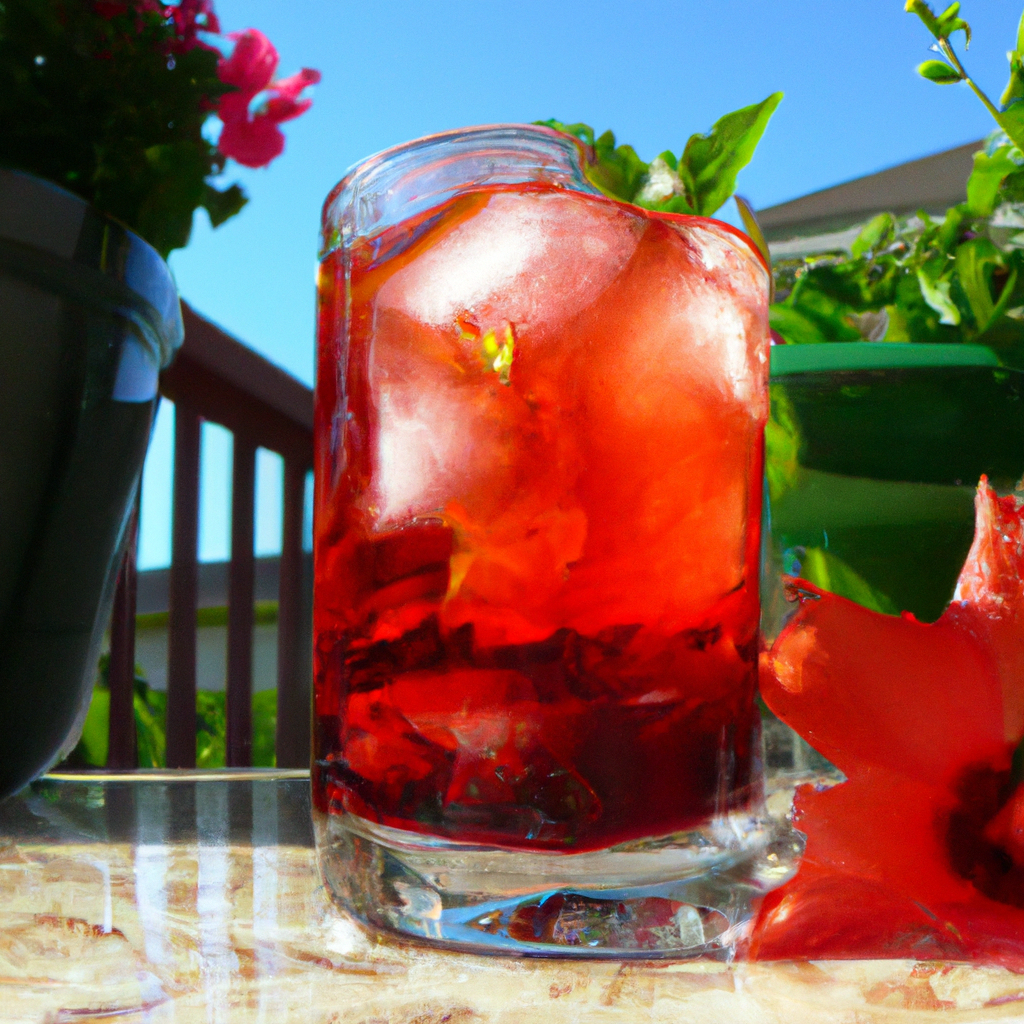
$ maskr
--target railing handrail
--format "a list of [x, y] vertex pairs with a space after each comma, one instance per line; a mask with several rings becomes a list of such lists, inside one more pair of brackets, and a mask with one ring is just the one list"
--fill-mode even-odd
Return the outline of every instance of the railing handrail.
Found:
[[186, 339], [174, 363], [161, 374], [160, 391], [169, 400], [195, 408], [205, 420], [218, 423], [235, 433], [243, 434], [255, 444], [277, 452], [286, 458], [312, 465], [313, 393], [312, 389], [199, 314], [183, 301], [182, 310]]

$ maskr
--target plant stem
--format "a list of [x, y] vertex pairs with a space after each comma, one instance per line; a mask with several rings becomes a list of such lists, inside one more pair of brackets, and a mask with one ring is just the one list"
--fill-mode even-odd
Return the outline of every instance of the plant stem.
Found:
[[976, 95], [986, 107], [997, 123], [1001, 125], [1001, 113], [984, 92], [967, 73], [947, 38], [940, 38], [938, 42], [942, 52]]

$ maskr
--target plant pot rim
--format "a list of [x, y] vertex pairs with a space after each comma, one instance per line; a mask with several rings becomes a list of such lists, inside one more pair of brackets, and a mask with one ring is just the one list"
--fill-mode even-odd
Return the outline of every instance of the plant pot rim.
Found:
[[770, 354], [770, 373], [772, 379], [807, 372], [847, 371], [925, 367], [1001, 367], [1000, 360], [991, 348], [979, 344], [961, 343], [829, 342], [830, 343], [773, 345]]
[[0, 269], [54, 292], [73, 296], [88, 306], [115, 311], [133, 321], [157, 350], [154, 354], [160, 367], [167, 366], [181, 346], [184, 335], [179, 296], [167, 263], [149, 243], [114, 219], [99, 212], [84, 199], [51, 182], [30, 173], [0, 166]]

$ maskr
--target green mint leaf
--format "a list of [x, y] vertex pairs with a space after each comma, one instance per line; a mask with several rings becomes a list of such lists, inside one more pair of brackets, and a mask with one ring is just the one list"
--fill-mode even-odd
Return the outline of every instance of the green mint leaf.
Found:
[[207, 211], [212, 227], [218, 227], [227, 220], [237, 214], [248, 203], [248, 197], [239, 185], [235, 184], [224, 190], [219, 190], [207, 183], [205, 190], [202, 205]]
[[906, 0], [905, 11], [909, 13], [913, 13], [917, 15], [931, 34], [937, 39], [940, 37], [940, 32], [938, 20], [935, 16], [929, 5], [923, 0]]
[[590, 170], [591, 180], [603, 191], [617, 198], [632, 202], [640, 190], [648, 170], [648, 165], [639, 158], [632, 146], [626, 145], [616, 146], [616, 140], [613, 132], [609, 130], [596, 139], [593, 146], [595, 164]]
[[961, 74], [950, 65], [943, 61], [935, 59], [931, 59], [920, 64], [916, 70], [924, 78], [937, 84], [953, 84], [962, 81]]
[[590, 126], [582, 123], [566, 124], [554, 119], [535, 121], [534, 124], [547, 127], [575, 137], [588, 146], [593, 148], [595, 140], [594, 131]]
[[634, 202], [643, 185], [648, 172], [648, 165], [638, 157], [633, 148], [627, 145], [617, 146], [614, 133], [608, 130], [597, 138], [592, 127], [583, 123], [563, 123], [554, 118], [535, 123], [575, 137], [588, 148], [588, 161], [585, 172], [591, 183], [608, 196], [627, 202]]
[[851, 246], [851, 254], [855, 257], [859, 257], [882, 246], [892, 238], [895, 228], [895, 221], [891, 214], [883, 213], [878, 215], [866, 224]]
[[689, 188], [694, 212], [708, 217], [718, 210], [734, 191], [737, 174], [750, 160], [771, 116], [781, 101], [783, 93], [779, 92], [771, 95], [763, 101], [728, 114], [716, 121], [708, 135], [693, 135], [687, 142], [680, 164], [680, 177]]
[[919, 269], [916, 276], [924, 300], [931, 309], [940, 314], [940, 323], [954, 326], [959, 325], [961, 318], [960, 312], [950, 295], [950, 282], [946, 280], [933, 283], [924, 271]]
[[1007, 145], [998, 148], [990, 155], [980, 150], [973, 155], [973, 169], [967, 183], [967, 204], [969, 215], [978, 218], [986, 218], [992, 215], [997, 204], [1002, 183], [1007, 176], [1018, 170], [1018, 165], [1009, 157], [1013, 147]]

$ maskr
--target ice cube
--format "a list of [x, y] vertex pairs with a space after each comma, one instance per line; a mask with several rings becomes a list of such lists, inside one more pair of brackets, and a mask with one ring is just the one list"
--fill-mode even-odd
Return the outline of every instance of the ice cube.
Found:
[[597, 299], [630, 258], [647, 223], [643, 217], [623, 207], [599, 199], [566, 192], [496, 192], [477, 214], [448, 232], [390, 278], [379, 293], [378, 307], [398, 309], [422, 324], [450, 328], [467, 312], [475, 313], [480, 325], [512, 323], [519, 334], [562, 324]]

